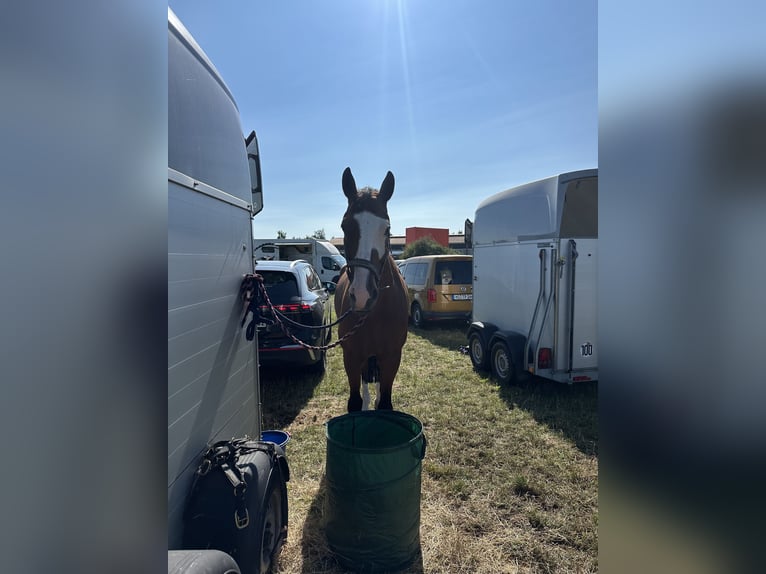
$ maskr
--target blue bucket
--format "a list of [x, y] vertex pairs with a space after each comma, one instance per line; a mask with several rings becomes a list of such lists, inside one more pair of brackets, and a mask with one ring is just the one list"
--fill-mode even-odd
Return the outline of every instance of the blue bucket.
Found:
[[272, 442], [280, 446], [284, 450], [286, 450], [286, 445], [291, 437], [290, 433], [286, 431], [276, 430], [264, 430], [261, 434], [261, 440], [263, 441]]

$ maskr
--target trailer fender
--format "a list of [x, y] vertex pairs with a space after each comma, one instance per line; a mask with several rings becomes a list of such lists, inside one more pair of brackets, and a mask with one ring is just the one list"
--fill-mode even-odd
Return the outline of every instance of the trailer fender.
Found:
[[498, 327], [490, 323], [479, 321], [475, 321], [470, 324], [467, 334], [467, 338], [474, 332], [479, 333], [485, 343], [486, 344], [494, 333], [498, 330]]

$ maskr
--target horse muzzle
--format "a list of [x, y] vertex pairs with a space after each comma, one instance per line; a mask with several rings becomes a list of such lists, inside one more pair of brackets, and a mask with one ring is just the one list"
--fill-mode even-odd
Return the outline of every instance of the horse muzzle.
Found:
[[[352, 310], [361, 313], [370, 312], [378, 297], [379, 291], [379, 283], [380, 275], [378, 270], [373, 264], [368, 261], [359, 259], [353, 259], [347, 262], [349, 279], [350, 283], [349, 294]], [[353, 270], [360, 268], [358, 273]]]

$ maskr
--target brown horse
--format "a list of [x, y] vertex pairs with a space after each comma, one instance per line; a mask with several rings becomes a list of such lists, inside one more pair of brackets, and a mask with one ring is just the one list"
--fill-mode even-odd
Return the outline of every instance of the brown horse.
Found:
[[[390, 224], [386, 205], [394, 191], [394, 175], [388, 171], [379, 191], [359, 192], [349, 167], [343, 171], [342, 183], [343, 191], [348, 200], [348, 207], [341, 224], [344, 234], [344, 244], [347, 264], [343, 269], [335, 292], [335, 309], [338, 317], [350, 310], [349, 315], [339, 324], [338, 333], [340, 339], [354, 329], [359, 329], [342, 342], [345, 368], [349, 382], [348, 412], [369, 408], [369, 382], [379, 383], [376, 404], [377, 409], [392, 409], [391, 395], [394, 379], [400, 365], [402, 348], [406, 340], [408, 328], [408, 306], [406, 286], [390, 252]], [[360, 382], [364, 382], [364, 401], [360, 394]]]

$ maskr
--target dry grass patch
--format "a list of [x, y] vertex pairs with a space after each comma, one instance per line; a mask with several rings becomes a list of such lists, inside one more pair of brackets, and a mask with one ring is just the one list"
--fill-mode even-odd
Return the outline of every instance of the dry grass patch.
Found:
[[[469, 358], [456, 350], [466, 343], [464, 330], [455, 328], [410, 331], [393, 394], [394, 408], [416, 416], [423, 424], [429, 447], [422, 465], [421, 514], [421, 556], [407, 572], [450, 573], [494, 573], [597, 572], [597, 505], [598, 444], [595, 384], [573, 387], [533, 380], [508, 388], [473, 370]], [[348, 391], [340, 348], [328, 354], [328, 370], [322, 378], [301, 373], [262, 372], [264, 427], [286, 429], [293, 435], [287, 449], [291, 470], [289, 493], [289, 539], [280, 558], [278, 573], [343, 573], [327, 548], [322, 529], [324, 507], [325, 421], [344, 413]]]

